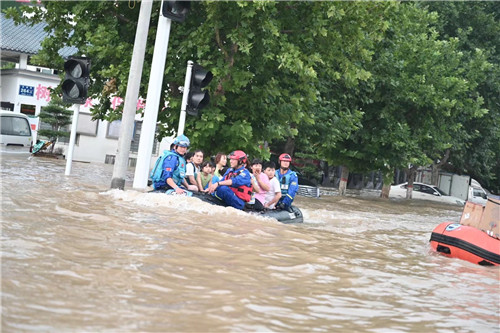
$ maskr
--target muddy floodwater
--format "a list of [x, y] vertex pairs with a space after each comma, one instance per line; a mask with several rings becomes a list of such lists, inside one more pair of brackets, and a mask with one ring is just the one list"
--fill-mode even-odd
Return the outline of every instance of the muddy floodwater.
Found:
[[289, 225], [226, 208], [212, 206], [195, 198], [176, 197], [136, 190], [131, 187], [133, 172], [128, 177], [125, 191], [109, 190], [113, 166], [102, 164], [73, 163], [71, 176], [64, 176], [65, 161], [42, 158], [30, 158], [21, 154], [2, 154], [1, 159], [1, 272], [2, 332], [390, 332], [500, 332], [500, 272], [498, 268], [478, 266], [461, 260], [442, 257], [430, 252], [429, 239], [433, 228], [443, 221], [459, 221], [462, 208], [425, 202], [382, 200], [372, 194], [357, 196], [323, 196], [317, 199], [298, 197], [295, 202], [303, 211], [305, 223]]

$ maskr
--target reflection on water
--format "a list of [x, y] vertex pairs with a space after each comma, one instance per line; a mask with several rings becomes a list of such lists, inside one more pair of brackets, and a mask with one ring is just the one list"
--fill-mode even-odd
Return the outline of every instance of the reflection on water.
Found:
[[432, 229], [442, 221], [459, 221], [461, 208], [427, 203], [386, 201], [373, 197], [322, 197], [318, 199], [298, 198], [295, 203], [303, 209], [306, 224], [287, 225], [268, 219], [248, 215], [230, 208], [215, 207], [194, 198], [174, 197], [132, 190], [129, 177], [126, 191], [109, 190], [113, 166], [93, 164], [73, 163], [71, 177], [64, 176], [65, 161], [4, 155], [2, 159], [2, 329], [6, 332], [31, 331], [141, 331], [188, 332], [226, 331], [238, 332], [263, 331], [385, 332], [390, 331], [426, 332], [495, 332], [499, 326], [499, 270], [439, 256], [429, 252], [428, 242]]

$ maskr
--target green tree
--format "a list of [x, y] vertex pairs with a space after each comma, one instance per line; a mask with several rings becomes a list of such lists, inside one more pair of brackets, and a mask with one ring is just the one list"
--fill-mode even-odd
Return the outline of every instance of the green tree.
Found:
[[[47, 106], [43, 107], [39, 115], [40, 120], [44, 123], [50, 125], [51, 129], [41, 129], [37, 132], [39, 136], [46, 137], [50, 140], [55, 142], [57, 140], [61, 137], [69, 137], [70, 133], [66, 129], [67, 125], [71, 124], [73, 111], [68, 109], [69, 105], [63, 102], [61, 98], [53, 96], [51, 100]], [[54, 149], [54, 143], [51, 147], [50, 153], [52, 154]]]
[[[242, 149], [254, 156], [268, 157], [268, 144], [301, 155], [316, 156], [355, 171], [382, 170], [388, 183], [394, 168], [425, 165], [444, 158], [458, 156], [457, 150], [471, 145], [471, 131], [464, 131], [464, 124], [480, 123], [485, 111], [495, 105], [494, 99], [485, 98], [484, 79], [493, 84], [491, 49], [473, 47], [468, 54], [461, 48], [462, 36], [440, 34], [438, 14], [427, 12], [425, 4], [393, 2], [348, 2], [205, 1], [194, 2], [185, 23], [172, 23], [163, 87], [165, 95], [159, 105], [160, 137], [173, 134], [177, 127], [181, 97], [179, 86], [183, 84], [187, 60], [193, 60], [214, 73], [215, 77], [209, 86], [211, 103], [198, 118], [188, 117], [185, 131], [195, 146], [210, 152]], [[62, 68], [63, 61], [56, 53], [64, 45], [74, 46], [92, 59], [92, 96], [102, 101], [93, 108], [94, 118], [112, 120], [119, 118], [121, 109], [111, 110], [109, 97], [115, 94], [124, 97], [139, 9], [126, 2], [95, 1], [44, 2], [45, 8], [33, 7], [26, 9], [35, 15], [28, 19], [14, 9], [7, 11], [15, 20], [29, 22], [46, 21], [52, 35], [44, 41], [42, 51], [33, 59], [46, 66]], [[160, 3], [156, 2], [153, 9], [140, 94], [145, 98]], [[486, 153], [477, 155], [477, 161], [491, 165]]]
[[[486, 111], [481, 107], [483, 100], [474, 90], [480, 73], [488, 70], [488, 64], [479, 52], [472, 61], [465, 61], [458, 49], [457, 39], [440, 40], [439, 35], [431, 25], [436, 20], [437, 15], [429, 13], [412, 3], [400, 3], [387, 14], [389, 25], [383, 40], [376, 45], [375, 54], [372, 61], [367, 68], [372, 74], [372, 79], [367, 87], [365, 95], [358, 102], [363, 113], [360, 129], [352, 134], [348, 139], [332, 147], [325, 146], [330, 159], [355, 171], [367, 171], [367, 168], [383, 170], [385, 189], [382, 194], [388, 195], [387, 189], [391, 182], [394, 168], [406, 169], [411, 177], [416, 167], [430, 165], [435, 157], [443, 154], [458, 141], [454, 140], [464, 132], [459, 119], [464, 118], [470, 119], [482, 116]], [[479, 65], [472, 76], [468, 70]]]
[[[476, 90], [484, 99], [485, 106], [489, 111], [484, 117], [471, 119], [462, 119], [462, 125], [467, 134], [461, 138], [462, 144], [453, 147], [448, 162], [442, 166], [450, 171], [469, 174], [480, 182], [485, 187], [496, 193], [500, 193], [500, 129], [500, 63], [500, 3], [496, 2], [427, 2], [422, 5], [439, 14], [439, 18], [436, 22], [436, 28], [445, 38], [459, 38], [459, 48], [466, 59], [470, 59], [480, 50], [490, 64], [488, 71], [481, 71], [481, 77], [474, 80], [478, 82]], [[474, 70], [470, 74], [477, 75], [478, 71]]]
[[[180, 103], [179, 87], [183, 84], [186, 60], [194, 60], [212, 71], [216, 77], [209, 87], [212, 97], [211, 106], [203, 110], [201, 118], [188, 118], [186, 132], [192, 139], [194, 145], [208, 151], [243, 149], [252, 155], [269, 156], [264, 143], [295, 137], [300, 129], [314, 124], [313, 115], [320, 92], [317, 87], [319, 72], [326, 80], [356, 82], [369, 74], [356, 64], [359, 59], [370, 57], [362, 44], [380, 29], [376, 13], [382, 14], [387, 5], [382, 3], [247, 1], [207, 1], [193, 3], [187, 19], [183, 24], [172, 23], [164, 83], [166, 107], [160, 102], [159, 121], [168, 126], [161, 128], [160, 136], [171, 135], [177, 126]], [[93, 110], [95, 118], [112, 120], [120, 116], [120, 109], [110, 110], [109, 96], [113, 94], [124, 95], [138, 9], [130, 9], [126, 2], [81, 1], [77, 2], [45, 2], [46, 11], [36, 7], [25, 9], [35, 14], [29, 21], [45, 20], [55, 32], [44, 41], [42, 51], [33, 59], [51, 67], [62, 67], [62, 61], [56, 53], [61, 44], [74, 46], [92, 59], [92, 95], [102, 100]], [[153, 10], [145, 68], [149, 68], [154, 42], [159, 2]], [[145, 98], [148, 70], [142, 78], [141, 95]], [[8, 13], [19, 21], [26, 20], [16, 10]], [[339, 109], [338, 117], [344, 116]]]

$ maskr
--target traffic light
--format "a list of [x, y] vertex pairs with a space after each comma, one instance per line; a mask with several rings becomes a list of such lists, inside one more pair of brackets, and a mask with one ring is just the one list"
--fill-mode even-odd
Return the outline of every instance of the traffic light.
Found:
[[187, 13], [190, 9], [191, 3], [190, 1], [171, 1], [163, 0], [162, 15], [174, 21], [179, 22], [183, 22]]
[[67, 103], [76, 104], [85, 104], [88, 92], [90, 68], [90, 59], [83, 57], [71, 57], [64, 63], [65, 78], [62, 84], [63, 101]]
[[193, 64], [189, 94], [187, 106], [187, 112], [189, 115], [198, 116], [198, 111], [208, 105], [210, 99], [208, 91], [203, 90], [201, 89], [209, 84], [213, 78], [213, 74], [209, 71], [206, 70], [201, 66], [197, 64]]

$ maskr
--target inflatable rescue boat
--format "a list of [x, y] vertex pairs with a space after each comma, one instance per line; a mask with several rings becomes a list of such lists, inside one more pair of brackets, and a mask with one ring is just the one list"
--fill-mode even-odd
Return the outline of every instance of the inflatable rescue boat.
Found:
[[449, 257], [462, 259], [477, 264], [485, 266], [500, 266], [500, 236], [499, 232], [500, 218], [500, 197], [489, 196], [486, 207], [469, 202], [465, 204], [460, 223], [445, 222], [438, 225], [433, 231], [430, 238], [430, 243], [433, 250], [441, 254]]
[[438, 225], [433, 231], [431, 235], [430, 242], [432, 249], [437, 252], [446, 256], [466, 260], [473, 263], [486, 266], [496, 266], [500, 265], [500, 240], [489, 235], [485, 232], [474, 227], [450, 222], [445, 222]]
[[[250, 214], [259, 216], [263, 216], [273, 218], [279, 221], [279, 222], [288, 224], [291, 223], [303, 223], [303, 215], [301, 211], [298, 207], [292, 205], [288, 210], [284, 209], [282, 210], [278, 209], [259, 211], [248, 209], [243, 210]], [[193, 192], [191, 197], [195, 197], [205, 202], [216, 205], [221, 206], [227, 206], [225, 203], [213, 196], [208, 194]]]

